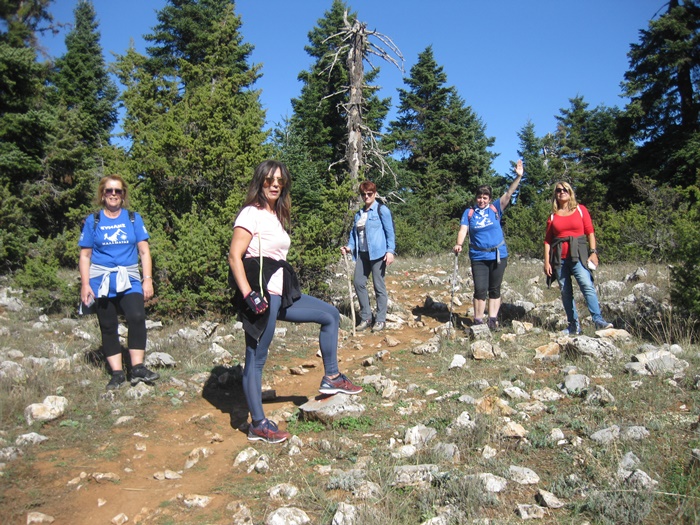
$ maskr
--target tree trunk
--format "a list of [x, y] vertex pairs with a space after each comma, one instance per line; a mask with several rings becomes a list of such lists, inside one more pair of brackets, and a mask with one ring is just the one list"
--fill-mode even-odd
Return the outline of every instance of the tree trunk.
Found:
[[346, 157], [349, 168], [349, 176], [354, 183], [358, 182], [363, 153], [362, 122], [362, 100], [364, 80], [363, 62], [367, 38], [365, 25], [355, 20], [351, 31], [352, 38], [347, 58], [347, 66], [349, 74], [350, 88], [350, 93], [347, 111], [347, 118], [348, 140], [346, 152]]

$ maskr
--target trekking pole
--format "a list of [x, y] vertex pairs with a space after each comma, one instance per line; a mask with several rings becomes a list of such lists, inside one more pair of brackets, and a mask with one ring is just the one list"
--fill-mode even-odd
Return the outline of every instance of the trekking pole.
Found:
[[349, 299], [351, 310], [353, 337], [356, 335], [355, 325], [356, 321], [352, 288], [349, 263], [347, 258], [348, 254], [343, 254], [343, 259], [345, 263], [346, 269], [346, 273], [348, 284]]
[[451, 288], [450, 311], [449, 321], [448, 328], [448, 339], [450, 338], [453, 319], [453, 311], [454, 297], [458, 272], [458, 257], [459, 253], [455, 251], [454, 264], [454, 269], [452, 279]]

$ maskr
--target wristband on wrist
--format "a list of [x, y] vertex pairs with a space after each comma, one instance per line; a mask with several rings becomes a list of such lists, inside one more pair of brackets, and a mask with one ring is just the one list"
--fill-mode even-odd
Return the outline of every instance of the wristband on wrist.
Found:
[[588, 251], [589, 255], [595, 254], [599, 254], [598, 253], [597, 249], [593, 248], [595, 249], [589, 249]]
[[148, 279], [152, 279], [152, 276], [148, 275], [149, 276], [143, 276], [142, 281]]

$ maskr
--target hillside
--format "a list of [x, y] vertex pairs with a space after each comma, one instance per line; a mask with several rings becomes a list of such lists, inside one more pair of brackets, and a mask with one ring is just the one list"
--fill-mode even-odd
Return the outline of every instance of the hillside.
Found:
[[[501, 332], [470, 327], [471, 290], [467, 258], [461, 258], [453, 308], [458, 328], [447, 333], [453, 257], [447, 255], [419, 260], [400, 258], [389, 270], [390, 315], [387, 332], [353, 334], [349, 319], [344, 319], [339, 351], [340, 369], [366, 390], [356, 398], [363, 409], [322, 423], [298, 408], [317, 397], [322, 373], [315, 327], [280, 323], [264, 375], [267, 413], [295, 436], [283, 445], [251, 444], [246, 438], [247, 410], [239, 382], [244, 336], [233, 320], [154, 321], [149, 331], [149, 357], [160, 359], [158, 383], [104, 393], [107, 376], [97, 356], [100, 335], [95, 318], [46, 317], [21, 304], [22, 295], [4, 288], [0, 297], [0, 426], [2, 475], [0, 485], [3, 523], [294, 524], [503, 524], [533, 518], [545, 523], [696, 523], [700, 517], [700, 461], [698, 347], [690, 344], [688, 322], [675, 318], [668, 304], [667, 266], [601, 266], [596, 278], [605, 315], [617, 328], [596, 333], [585, 321], [583, 337], [559, 336], [566, 323], [557, 288], [546, 289], [540, 261], [510, 261], [505, 277]], [[65, 406], [57, 417], [28, 424], [24, 409], [49, 397], [65, 398]], [[339, 266], [331, 287], [341, 312], [350, 315], [344, 267]]]

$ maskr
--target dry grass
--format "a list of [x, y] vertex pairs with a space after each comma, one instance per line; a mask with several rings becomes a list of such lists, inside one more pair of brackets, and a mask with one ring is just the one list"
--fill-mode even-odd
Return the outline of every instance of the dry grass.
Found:
[[[565, 508], [549, 512], [546, 523], [670, 523], [696, 523], [700, 512], [700, 471], [690, 463], [691, 450], [700, 446], [700, 435], [691, 427], [700, 414], [700, 397], [694, 379], [700, 365], [696, 326], [667, 309], [654, 318], [642, 315], [624, 320], [633, 339], [616, 343], [626, 357], [615, 363], [587, 361], [534, 362], [534, 349], [556, 338], [544, 326], [516, 338], [497, 342], [508, 358], [487, 362], [468, 361], [464, 369], [448, 370], [453, 354], [469, 355], [469, 342], [462, 335], [453, 341], [444, 339], [437, 355], [413, 355], [408, 344], [391, 349], [388, 361], [376, 360], [373, 369], [348, 371], [362, 375], [381, 374], [398, 382], [403, 391], [398, 398], [387, 401], [370, 387], [361, 396], [367, 410], [363, 419], [349, 420], [334, 428], [293, 421], [289, 427], [306, 441], [302, 461], [286, 457], [284, 448], [270, 448], [272, 470], [268, 475], [212, 480], [211, 492], [249, 502], [257, 522], [279, 505], [263, 495], [274, 483], [294, 481], [302, 493], [294, 503], [308, 512], [316, 523], [329, 523], [340, 501], [359, 505], [362, 525], [418, 524], [439, 514], [450, 515], [450, 525], [471, 523], [478, 518], [491, 518], [497, 523], [520, 523], [513, 512], [517, 503], [534, 503], [535, 488], [517, 486], [513, 481], [502, 495], [488, 495], [465, 475], [486, 472], [507, 477], [509, 465], [528, 466], [540, 475], [540, 486], [568, 502]], [[73, 335], [71, 326], [52, 321], [52, 331], [28, 329], [37, 316], [24, 312], [17, 314], [5, 311], [3, 324], [10, 328], [0, 339], [2, 354], [15, 349], [27, 356], [47, 358], [78, 355], [67, 369], [56, 370], [45, 366], [28, 367], [25, 380], [0, 380], [0, 430], [8, 445], [28, 430], [52, 435], [40, 450], [52, 454], [55, 468], [62, 470], [62, 451], [79, 445], [88, 461], [113, 462], [126, 454], [124, 441], [130, 434], [114, 435], [113, 424], [120, 415], [137, 412], [144, 422], [157, 422], [164, 411], [178, 411], [182, 400], [195, 403], [207, 395], [192, 377], [215, 373], [208, 350], [212, 342], [185, 340], [176, 334], [183, 325], [168, 321], [163, 331], [151, 333], [152, 350], [168, 351], [180, 365], [175, 369], [162, 371], [152, 398], [136, 401], [121, 395], [112, 400], [102, 396], [107, 377], [102, 365], [91, 357], [97, 346]], [[546, 387], [556, 390], [571, 366], [607, 389], [615, 398], [613, 405], [593, 406], [576, 397], [548, 403], [545, 413], [513, 417], [530, 432], [526, 441], [500, 437], [501, 418], [477, 414], [472, 405], [459, 401], [460, 394], [480, 398], [484, 384], [502, 398], [504, 385], [516, 384], [528, 392]], [[418, 260], [398, 259], [388, 272], [389, 289], [397, 309], [410, 318], [421, 309], [426, 296], [449, 303], [453, 257], [449, 255]], [[16, 522], [30, 509], [46, 506], [57, 496], [34, 469], [47, 459], [30, 452], [23, 459], [8, 463], [0, 482], [0, 503]], [[688, 367], [685, 378], [674, 381], [667, 377], [632, 377], [624, 372], [624, 365], [643, 343], [681, 345]], [[288, 374], [287, 368], [312, 357], [317, 347], [315, 327], [287, 325], [288, 335], [274, 342], [265, 380]], [[395, 459], [387, 445], [390, 439], [401, 440], [406, 430], [420, 423], [437, 429], [440, 440], [456, 444], [462, 459], [454, 465], [446, 462], [429, 449], [407, 459]], [[544, 289], [540, 261], [512, 261], [506, 271], [507, 287], [527, 299], [538, 289], [543, 302], [558, 303], [558, 289]], [[380, 492], [366, 501], [353, 500], [348, 482], [337, 481], [329, 486], [329, 477], [319, 475], [313, 467], [326, 464], [346, 471], [368, 462], [367, 480], [377, 484]], [[61, 420], [27, 427], [23, 415], [24, 407], [51, 394], [65, 395], [72, 402]], [[439, 463], [441, 475], [426, 489], [392, 487], [394, 466], [425, 463]], [[640, 459], [640, 468], [660, 483], [652, 491], [634, 491], [616, 481], [619, 460], [630, 450]], [[644, 425], [652, 434], [645, 440], [600, 446], [588, 439], [592, 432], [610, 426]], [[230, 523], [230, 514], [213, 510], [183, 516], [164, 498], [163, 516], [154, 523]], [[234, 353], [232, 366], [243, 361], [243, 336], [226, 320], [215, 333], [226, 338], [225, 347]], [[459, 260], [463, 284], [455, 294], [462, 303], [454, 312], [466, 322], [471, 299], [466, 258]], [[658, 299], [668, 297], [668, 269], [648, 266], [646, 282], [658, 286]], [[601, 266], [597, 282], [623, 279], [637, 268], [629, 265]], [[475, 429], [447, 432], [447, 427], [465, 410], [475, 419]], [[330, 285], [334, 296], [348, 304], [344, 268]], [[94, 319], [79, 320], [79, 327], [99, 341], [99, 331]], [[342, 343], [360, 355], [372, 356], [377, 350], [375, 346], [356, 349], [349, 338]], [[557, 445], [549, 436], [552, 428], [562, 429], [569, 445]], [[442, 279], [440, 284], [421, 284], [417, 279], [422, 273]], [[486, 444], [497, 451], [495, 458], [485, 459], [481, 453]], [[631, 294], [635, 283], [625, 283], [619, 297]], [[7, 497], [22, 486], [30, 487], [22, 497]], [[414, 339], [426, 340], [434, 334], [417, 330]], [[197, 427], [200, 434], [215, 429], [203, 422]], [[222, 396], [239, 391], [218, 388]], [[414, 406], [414, 413], [402, 415], [404, 409]], [[532, 280], [539, 275], [541, 283], [533, 287]], [[234, 373], [226, 387], [236, 383]]]

